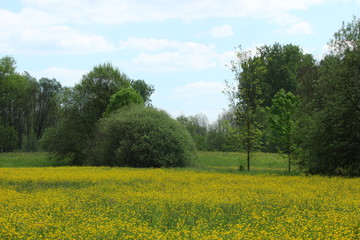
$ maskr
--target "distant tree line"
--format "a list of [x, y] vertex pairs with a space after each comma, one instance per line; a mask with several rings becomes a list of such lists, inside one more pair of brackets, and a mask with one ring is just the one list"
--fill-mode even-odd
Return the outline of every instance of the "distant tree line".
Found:
[[230, 101], [230, 109], [225, 113], [213, 124], [207, 124], [203, 115], [187, 116], [181, 116], [177, 119], [183, 123], [192, 135], [199, 149], [214, 151], [243, 151], [247, 153], [247, 170], [251, 168], [251, 153], [255, 151], [277, 152], [287, 157], [289, 172], [292, 165], [297, 164], [305, 171], [312, 174], [360, 176], [360, 20], [355, 18], [349, 23], [344, 23], [341, 29], [334, 34], [334, 38], [329, 43], [330, 52], [318, 62], [312, 55], [304, 53], [300, 47], [291, 44], [283, 45], [276, 43], [274, 45], [258, 47], [256, 52], [243, 51], [240, 46], [236, 50], [236, 60], [231, 63], [231, 69], [234, 74], [234, 84], [228, 83], [227, 93]]

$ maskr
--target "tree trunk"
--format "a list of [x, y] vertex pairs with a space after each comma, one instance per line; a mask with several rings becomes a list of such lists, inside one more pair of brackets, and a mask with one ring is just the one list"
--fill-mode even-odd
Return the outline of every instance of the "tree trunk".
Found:
[[290, 173], [291, 169], [291, 153], [289, 153], [288, 156], [288, 170]]
[[250, 151], [248, 148], [247, 155], [247, 170], [250, 171]]

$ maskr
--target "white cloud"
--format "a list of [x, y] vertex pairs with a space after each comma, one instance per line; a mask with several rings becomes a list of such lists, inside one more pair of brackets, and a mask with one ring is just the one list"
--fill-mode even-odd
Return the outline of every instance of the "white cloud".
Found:
[[77, 83], [79, 83], [83, 75], [87, 73], [88, 72], [83, 70], [77, 69], [63, 68], [55, 67], [51, 67], [40, 71], [30, 71], [30, 74], [39, 79], [43, 77], [51, 78], [55, 78], [58, 81], [64, 86], [69, 86], [67, 87], [73, 86]]
[[223, 26], [218, 26], [210, 30], [210, 35], [216, 38], [229, 37], [233, 35], [234, 33], [232, 27], [229, 25], [221, 25]]
[[[133, 64], [135, 68], [146, 71], [160, 72], [167, 71], [179, 71], [193, 69], [191, 70], [201, 69], [205, 69], [217, 66], [214, 60], [213, 53], [209, 52], [208, 54], [202, 54], [198, 52], [162, 52], [164, 53], [153, 54], [143, 53], [139, 55], [133, 60]], [[206, 57], [210, 55], [210, 58]]]
[[[108, 25], [115, 25], [127, 22], [154, 21], [163, 21], [171, 19], [179, 19], [185, 21], [210, 18], [239, 18], [243, 17], [260, 18], [267, 18], [285, 27], [291, 25], [287, 32], [288, 34], [311, 33], [310, 25], [294, 15], [289, 13], [295, 10], [302, 10], [314, 5], [318, 5], [327, 0], [296, 0], [292, 1], [282, 0], [228, 0], [224, 1], [210, 0], [185, 0], [181, 1], [173, 0], [166, 1], [160, 0], [76, 0], [54, 0], [50, 1], [40, 0], [22, 0], [23, 7], [18, 13], [0, 9], [0, 49], [4, 52], [12, 52], [16, 48], [18, 52], [25, 53], [31, 48], [33, 53], [73, 53], [77, 54], [109, 51], [114, 49], [114, 45], [103, 36], [96, 34], [90, 34], [81, 29], [85, 26], [91, 28], [93, 24]], [[162, 42], [157, 39], [154, 43], [147, 39], [147, 45], [143, 45], [144, 51], [152, 51], [178, 44], [177, 42]], [[211, 34], [215, 37], [226, 37], [234, 34], [230, 25], [222, 25], [211, 30]], [[140, 42], [130, 42], [137, 39], [128, 39], [129, 47], [139, 48]], [[119, 45], [124, 48], [124, 41]]]
[[3, 43], [2, 50], [5, 52], [10, 52], [15, 53], [15, 51], [21, 53], [44, 54], [85, 54], [110, 51], [115, 49], [114, 45], [110, 42], [109, 42], [102, 36], [94, 34], [88, 34], [66, 26], [43, 26], [39, 27], [25, 28], [19, 29], [19, 28], [6, 31], [7, 35], [0, 37], [0, 42]]
[[306, 22], [302, 21], [304, 22], [299, 22], [294, 24], [285, 30], [285, 33], [289, 35], [293, 35], [308, 34], [312, 34], [313, 32], [311, 26], [308, 22]]
[[113, 44], [109, 42], [102, 36], [94, 34], [90, 34], [82, 33], [73, 29], [65, 27], [59, 27], [59, 35], [55, 38], [50, 40], [55, 41], [57, 47], [61, 49], [70, 53], [88, 53], [105, 52], [115, 50], [115, 48]]
[[50, 53], [54, 54], [63, 53], [79, 54], [109, 51], [114, 49], [113, 44], [109, 42], [102, 36], [94, 34], [90, 34], [69, 26], [63, 25], [66, 21], [60, 16], [32, 8], [23, 8], [20, 12], [16, 13], [1, 9], [0, 10], [0, 38], [0, 49], [2, 52], [14, 54], [15, 53], [33, 53], [37, 54]]
[[197, 19], [202, 19], [214, 17], [225, 17], [229, 18], [247, 17], [268, 18], [275, 19], [288, 14], [291, 10], [302, 10], [307, 8], [312, 5], [319, 5], [326, 0], [295, 0], [291, 1], [285, 0], [228, 0], [224, 1], [210, 0], [185, 0], [181, 1], [173, 0], [166, 1], [160, 0], [155, 0], [151, 1], [145, 0], [62, 0], [49, 1], [35, 0], [23, 0], [23, 2], [28, 8], [32, 7], [55, 16], [66, 21], [74, 21], [80, 23], [94, 23], [115, 24], [132, 21], [161, 21], [171, 19], [181, 19], [187, 21]]
[[167, 71], [180, 71], [190, 69], [205, 69], [217, 66], [217, 59], [218, 55], [214, 45], [209, 45], [193, 42], [185, 42], [162, 39], [140, 38], [129, 38], [128, 40], [120, 43], [120, 47], [123, 49], [129, 48], [141, 52], [129, 65], [139, 70], [156, 72]]
[[123, 48], [128, 48], [133, 49], [139, 51], [154, 51], [166, 49], [171, 48], [180, 48], [183, 43], [179, 41], [174, 41], [166, 39], [162, 39], [144, 38], [128, 38], [128, 40], [126, 41], [120, 41], [120, 48], [125, 49]]
[[174, 90], [174, 94], [173, 98], [192, 98], [190, 99], [197, 98], [202, 98], [206, 96], [207, 95], [206, 99], [210, 99], [208, 95], [216, 95], [220, 93], [220, 95], [225, 88], [225, 84], [224, 83], [216, 82], [209, 82], [199, 81], [201, 82], [196, 82], [188, 84], [184, 86], [179, 87]]

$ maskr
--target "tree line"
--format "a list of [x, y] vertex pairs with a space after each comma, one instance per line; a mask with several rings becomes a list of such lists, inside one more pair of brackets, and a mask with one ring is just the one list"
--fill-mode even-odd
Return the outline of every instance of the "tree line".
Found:
[[226, 92], [229, 97], [230, 109], [225, 113], [213, 124], [207, 124], [202, 115], [188, 116], [181, 116], [177, 119], [182, 122], [193, 136], [198, 148], [213, 151], [243, 151], [247, 153], [247, 170], [251, 169], [251, 153], [255, 151], [278, 152], [287, 158], [289, 172], [294, 163], [310, 174], [342, 175], [360, 176], [360, 20], [355, 17], [350, 23], [343, 23], [341, 28], [328, 43], [329, 51], [319, 62], [310, 54], [305, 54], [300, 47], [290, 44], [282, 45], [277, 43], [258, 47], [256, 52], [244, 51], [239, 46], [236, 50], [236, 60], [231, 62], [231, 69], [234, 75], [234, 83], [227, 83], [228, 87]]
[[[212, 151], [243, 151], [247, 153], [247, 169], [251, 170], [251, 155], [254, 151], [277, 152], [287, 158], [289, 172], [294, 163], [310, 174], [347, 175], [360, 175], [360, 20], [355, 17], [351, 22], [345, 23], [329, 42], [329, 51], [321, 60], [317, 60], [310, 54], [305, 53], [300, 47], [292, 44], [282, 45], [278, 43], [258, 47], [256, 52], [244, 51], [240, 46], [235, 50], [236, 58], [229, 66], [235, 77], [233, 82], [227, 82], [228, 87], [225, 91], [229, 97], [229, 109], [218, 117], [217, 121], [209, 124], [205, 115], [181, 116], [176, 118], [191, 135], [198, 149]], [[151, 106], [151, 96], [155, 88], [142, 80], [133, 80], [109, 63], [99, 65], [83, 76], [80, 82], [73, 87], [63, 87], [57, 80], [46, 78], [36, 79], [26, 72], [20, 73], [16, 72], [16, 62], [11, 56], [4, 56], [0, 61], [0, 152], [19, 150], [24, 151], [46, 150], [52, 152], [58, 159], [68, 159], [72, 164], [83, 165], [96, 154], [90, 150], [105, 144], [96, 141], [97, 136], [112, 135], [107, 129], [118, 129], [111, 124], [124, 121], [129, 123], [137, 121], [142, 110], [137, 109], [129, 110], [131, 121], [120, 120], [115, 113], [126, 115], [121, 108], [136, 105]], [[139, 130], [147, 133], [134, 132], [135, 135], [160, 136], [173, 146], [182, 145], [192, 145], [186, 134], [181, 133], [182, 129], [160, 113], [164, 126], [153, 125], [156, 120], [150, 119], [140, 124], [148, 126]], [[146, 152], [159, 149], [153, 146], [150, 139], [143, 138], [141, 144], [135, 148], [135, 139], [128, 137], [127, 149], [129, 154], [136, 155], [132, 149], [139, 148], [144, 153], [140, 158], [145, 159]], [[116, 146], [121, 140], [114, 144], [113, 158], [118, 159], [124, 146]], [[174, 151], [187, 156], [194, 151], [192, 147], [185, 151], [174, 148]], [[170, 134], [169, 128], [179, 129], [172, 137], [166, 138], [162, 134], [166, 132]], [[160, 140], [161, 154], [170, 156]], [[176, 143], [175, 138], [182, 138], [184, 142]], [[148, 113], [155, 118], [158, 113]], [[159, 131], [150, 132], [149, 127]]]
[[[6, 56], [0, 59], [0, 134], [1, 138], [0, 147], [0, 152], [15, 151], [37, 151], [41, 149], [40, 141], [45, 133], [45, 130], [61, 123], [65, 124], [67, 118], [71, 120], [71, 124], [62, 130], [70, 132], [72, 128], [76, 133], [80, 129], [85, 134], [81, 137], [91, 134], [92, 130], [98, 119], [102, 116], [110, 102], [110, 97], [116, 93], [121, 89], [126, 96], [125, 102], [131, 99], [131, 90], [135, 90], [140, 95], [141, 101], [145, 104], [151, 104], [150, 96], [154, 91], [154, 87], [148, 84], [143, 80], [133, 80], [108, 63], [95, 66], [93, 70], [83, 76], [80, 83], [72, 87], [63, 87], [56, 79], [42, 78], [38, 80], [26, 72], [22, 73], [16, 72], [16, 60], [10, 56]], [[69, 144], [71, 144], [72, 137], [69, 137]], [[75, 145], [80, 144], [77, 140]]]

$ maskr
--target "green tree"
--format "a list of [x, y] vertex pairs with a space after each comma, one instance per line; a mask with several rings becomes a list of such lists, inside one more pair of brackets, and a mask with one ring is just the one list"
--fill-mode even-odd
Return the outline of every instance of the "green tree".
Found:
[[310, 126], [309, 136], [305, 145], [307, 155], [302, 160], [301, 165], [311, 173], [319, 174], [360, 176], [360, 67], [360, 20], [354, 18], [352, 22], [343, 25], [341, 29], [334, 35], [334, 39], [330, 41], [330, 45], [331, 53], [322, 60], [320, 64], [320, 77], [317, 86], [317, 91], [316, 108], [312, 116], [314, 121]]
[[15, 150], [17, 147], [17, 134], [14, 128], [8, 126], [4, 126], [0, 125], [0, 152], [9, 152]]
[[69, 159], [72, 164], [77, 165], [82, 165], [86, 159], [85, 148], [91, 143], [98, 121], [103, 115], [110, 102], [110, 97], [121, 89], [130, 86], [130, 79], [124, 74], [110, 64], [106, 63], [95, 66], [89, 73], [83, 76], [81, 82], [74, 87], [65, 89], [62, 98], [62, 112], [59, 124], [47, 130], [42, 141], [42, 145], [44, 149], [53, 153], [58, 159]]
[[247, 170], [250, 170], [251, 154], [254, 151], [260, 148], [262, 131], [261, 133], [262, 124], [258, 120], [261, 113], [262, 95], [261, 82], [266, 72], [264, 65], [259, 57], [252, 57], [250, 52], [242, 51], [240, 47], [236, 52], [237, 59], [231, 63], [231, 69], [235, 76], [235, 80], [237, 83], [237, 87], [238, 91], [236, 97], [238, 99], [235, 112], [237, 125], [242, 138], [241, 142], [243, 147], [247, 154]]
[[109, 113], [121, 105], [121, 99], [124, 100], [124, 97], [136, 97], [128, 101], [138, 102], [142, 101], [138, 92], [131, 89], [131, 80], [117, 68], [108, 63], [95, 66], [88, 74], [84, 75], [80, 83], [71, 88], [64, 89], [62, 96], [62, 101], [61, 118], [58, 124], [52, 128], [48, 129], [43, 137], [42, 144], [45, 149], [51, 152], [59, 159], [69, 159], [72, 164], [77, 165], [82, 165], [87, 159], [86, 149], [92, 144], [97, 125], [109, 106]]
[[271, 106], [274, 95], [281, 89], [295, 93], [299, 84], [300, 72], [304, 80], [307, 79], [303, 69], [307, 69], [308, 70], [311, 63], [311, 55], [305, 55], [299, 46], [291, 45], [293, 44], [282, 45], [276, 43], [270, 46], [265, 45], [257, 49], [259, 57], [266, 70], [261, 81], [263, 103], [262, 106]]
[[268, 120], [269, 125], [271, 129], [272, 134], [271, 135], [272, 140], [276, 143], [276, 150], [281, 154], [286, 154], [288, 159], [288, 171], [291, 172], [292, 156], [296, 150], [296, 145], [294, 141], [298, 123], [294, 116], [298, 108], [298, 98], [290, 92], [286, 92], [284, 89], [280, 89], [275, 95], [272, 101], [272, 106], [267, 108], [267, 109], [270, 114]]
[[206, 116], [205, 115], [200, 113], [195, 115], [186, 117], [187, 116], [182, 115], [178, 117], [177, 118], [176, 120], [183, 124], [187, 130], [188, 130], [195, 142], [198, 150], [208, 150], [207, 141], [208, 124], [208, 120]]
[[[17, 136], [17, 145], [16, 149], [23, 149], [27, 150], [28, 146], [34, 145], [34, 138], [29, 137], [33, 134], [33, 115], [35, 103], [35, 96], [37, 89], [37, 84], [36, 80], [26, 73], [20, 74], [16, 72], [16, 61], [11, 57], [7, 56], [0, 59], [0, 125], [13, 128], [16, 132]], [[34, 150], [32, 148], [28, 150]]]
[[133, 104], [144, 104], [143, 98], [141, 96], [137, 91], [132, 88], [128, 87], [129, 88], [124, 88], [118, 91], [118, 92], [111, 96], [109, 105], [107, 107], [105, 112], [104, 113], [104, 117], [109, 116], [109, 114], [121, 108], [126, 106], [128, 107]]
[[234, 152], [238, 151], [242, 149], [241, 143], [241, 137], [238, 131], [237, 125], [236, 127], [234, 110], [229, 110], [219, 115], [218, 119], [209, 126], [207, 141], [208, 142], [209, 150], [214, 151], [224, 151], [228, 152], [229, 151]]
[[61, 101], [60, 97], [62, 92], [62, 87], [60, 83], [54, 79], [45, 78], [41, 78], [38, 82], [38, 87], [39, 89], [36, 96], [35, 117], [35, 130], [36, 138], [39, 139], [41, 138], [46, 128], [50, 127], [56, 124], [59, 119], [60, 110], [61, 106]]
[[92, 147], [88, 149], [88, 164], [93, 165], [140, 167], [183, 167], [188, 165], [194, 156], [195, 152], [195, 145], [190, 135], [183, 125], [170, 117], [167, 113], [151, 108], [138, 105], [122, 108], [105, 118], [101, 119], [97, 133]]
[[144, 101], [145, 105], [151, 105], [151, 96], [154, 92], [155, 90], [153, 85], [149, 85], [143, 80], [131, 80], [131, 87], [137, 91], [141, 96], [143, 99], [143, 103]]

